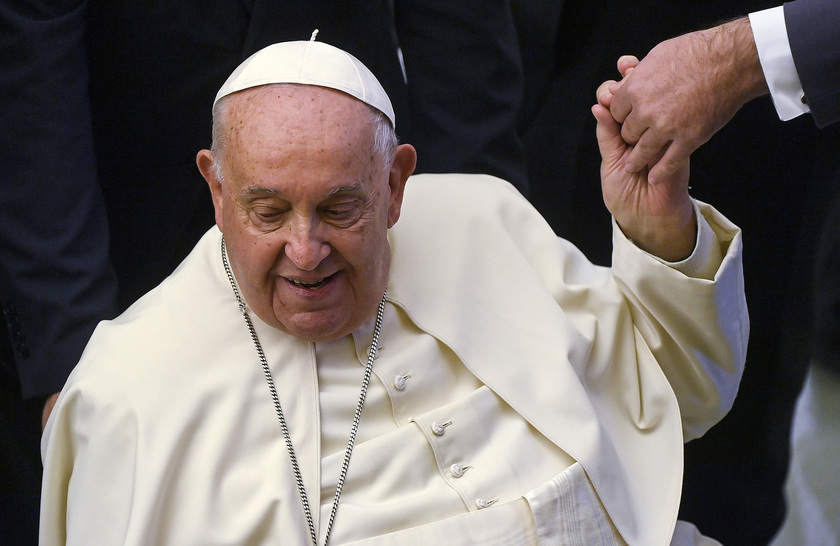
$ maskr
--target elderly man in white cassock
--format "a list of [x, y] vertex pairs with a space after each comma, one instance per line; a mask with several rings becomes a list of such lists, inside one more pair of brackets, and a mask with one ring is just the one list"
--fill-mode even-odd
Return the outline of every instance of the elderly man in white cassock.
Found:
[[275, 43], [246, 60], [220, 89], [214, 106], [213, 147], [196, 156], [215, 204], [216, 222], [174, 273], [117, 319], [100, 324], [50, 416], [42, 445], [45, 467], [41, 524], [41, 544], [101, 545], [534, 544], [691, 544], [705, 540], [692, 526], [676, 520], [681, 488], [683, 442], [702, 434], [727, 412], [737, 392], [748, 334], [738, 229], [709, 206], [689, 198], [687, 163], [679, 180], [656, 185], [622, 167], [628, 149], [606, 107], [595, 105], [605, 201], [614, 218], [613, 267], [595, 267], [571, 244], [557, 237], [524, 198], [503, 181], [480, 175], [411, 176], [417, 155], [409, 144], [396, 145], [394, 111], [376, 78], [355, 58], [322, 42]]

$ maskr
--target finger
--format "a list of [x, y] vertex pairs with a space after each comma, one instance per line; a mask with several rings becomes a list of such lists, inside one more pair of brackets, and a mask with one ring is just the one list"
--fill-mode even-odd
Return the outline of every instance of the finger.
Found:
[[626, 145], [621, 136], [621, 128], [605, 106], [597, 104], [592, 107], [592, 112], [596, 119], [596, 136], [602, 158], [607, 165], [611, 167], [617, 163], [626, 150]]
[[638, 58], [634, 56], [630, 55], [624, 55], [619, 58], [617, 64], [618, 70], [624, 77], [628, 76], [627, 71], [631, 70], [637, 66], [640, 62]]
[[609, 80], [604, 82], [600, 85], [596, 91], [596, 98], [599, 104], [609, 108], [612, 100], [613, 94], [611, 90], [612, 85], [616, 83], [614, 80]]
[[623, 89], [624, 85], [627, 80], [623, 80], [610, 86], [610, 91], [612, 95], [609, 106], [612, 116], [620, 123], [624, 123], [632, 111], [632, 104], [628, 93]]
[[[663, 152], [663, 148], [669, 144], [670, 139], [652, 130], [647, 130], [637, 140], [627, 159], [626, 166], [627, 170], [631, 172], [636, 172], [640, 171], [650, 163], [654, 162], [658, 155]], [[626, 123], [622, 129], [622, 136], [624, 137], [624, 128], [628, 126]]]
[[668, 183], [677, 180], [686, 164], [689, 160], [692, 150], [683, 146], [680, 142], [674, 141], [668, 148], [659, 160], [655, 164], [651, 166], [648, 177], [650, 183], [655, 184]]
[[[622, 120], [616, 117], [616, 120], [622, 124], [621, 133], [622, 138], [630, 145], [636, 146], [649, 127], [643, 120], [640, 120], [640, 115], [633, 115], [632, 107], [627, 116]], [[613, 97], [612, 106], [615, 106], [617, 101], [625, 94], [621, 94]]]
[[614, 82], [610, 85], [609, 89], [612, 94], [616, 94], [621, 88], [627, 80], [630, 75], [634, 69], [629, 67], [625, 72], [622, 79], [616, 82]]
[[611, 85], [609, 86], [609, 90], [613, 95], [617, 93], [621, 88], [627, 79], [625, 78], [619, 81], [612, 81]]

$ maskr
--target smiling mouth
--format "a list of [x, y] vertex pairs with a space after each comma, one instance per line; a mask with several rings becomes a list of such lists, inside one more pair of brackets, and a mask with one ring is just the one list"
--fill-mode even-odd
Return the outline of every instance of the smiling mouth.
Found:
[[318, 288], [326, 284], [333, 276], [329, 276], [327, 277], [313, 281], [303, 280], [299, 279], [287, 278], [285, 279], [293, 285], [304, 289], [311, 290]]

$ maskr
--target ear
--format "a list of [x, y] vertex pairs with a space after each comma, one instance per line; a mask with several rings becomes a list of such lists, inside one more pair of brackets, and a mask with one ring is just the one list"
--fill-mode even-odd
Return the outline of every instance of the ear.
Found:
[[215, 220], [219, 229], [223, 231], [223, 193], [222, 182], [218, 178], [214, 167], [215, 161], [213, 154], [210, 150], [205, 149], [198, 152], [196, 159], [196, 163], [200, 172], [208, 184], [211, 194], [215, 211]]
[[416, 165], [417, 155], [413, 146], [406, 144], [402, 144], [397, 147], [391, 167], [389, 176], [390, 196], [388, 216], [388, 228], [390, 229], [399, 219], [406, 181], [414, 171]]

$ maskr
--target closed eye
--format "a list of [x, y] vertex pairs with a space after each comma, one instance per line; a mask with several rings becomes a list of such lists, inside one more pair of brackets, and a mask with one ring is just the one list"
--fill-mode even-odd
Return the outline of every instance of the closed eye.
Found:
[[334, 204], [320, 208], [320, 213], [325, 221], [336, 223], [341, 225], [354, 223], [359, 218], [361, 209], [360, 205], [358, 201]]
[[265, 224], [272, 224], [280, 222], [283, 218], [287, 211], [280, 209], [271, 207], [257, 206], [252, 209], [251, 214], [258, 223]]

